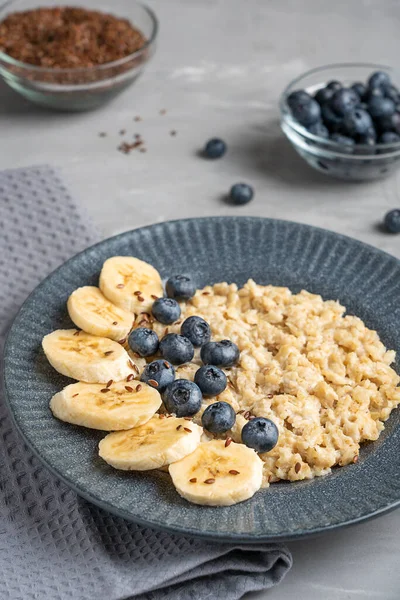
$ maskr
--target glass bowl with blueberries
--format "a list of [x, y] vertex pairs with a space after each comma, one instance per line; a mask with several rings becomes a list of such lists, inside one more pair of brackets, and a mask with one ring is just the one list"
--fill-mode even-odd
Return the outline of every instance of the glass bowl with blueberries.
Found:
[[282, 130], [296, 150], [312, 168], [337, 178], [354, 181], [372, 180], [388, 176], [396, 170], [400, 163], [400, 76], [390, 67], [375, 64], [355, 63], [331, 65], [314, 69], [293, 80], [283, 92], [280, 102]]

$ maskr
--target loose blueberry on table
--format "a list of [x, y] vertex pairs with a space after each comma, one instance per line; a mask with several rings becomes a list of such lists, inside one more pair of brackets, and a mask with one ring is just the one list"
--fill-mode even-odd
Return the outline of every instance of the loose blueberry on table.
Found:
[[202, 416], [202, 424], [204, 428], [211, 433], [219, 434], [224, 433], [231, 429], [234, 425], [236, 420], [236, 414], [231, 405], [224, 401], [220, 401], [212, 404], [206, 408]]
[[166, 410], [170, 413], [174, 413], [178, 417], [193, 416], [200, 410], [202, 402], [202, 396], [200, 388], [195, 383], [188, 380], [179, 379], [168, 385], [163, 394], [162, 397]]
[[238, 205], [242, 205], [246, 204], [251, 201], [254, 195], [254, 190], [250, 185], [243, 183], [237, 183], [232, 186], [230, 190], [229, 199], [232, 204]]
[[170, 363], [162, 359], [158, 359], [146, 365], [141, 376], [141, 381], [152, 387], [156, 388], [158, 392], [163, 392], [169, 384], [173, 382], [175, 378], [175, 369]]
[[384, 222], [385, 227], [388, 232], [393, 233], [400, 233], [400, 209], [395, 209], [390, 211], [385, 215]]
[[208, 158], [213, 159], [221, 158], [226, 152], [227, 148], [226, 143], [222, 140], [218, 138], [211, 138], [206, 144], [204, 148], [204, 156]]

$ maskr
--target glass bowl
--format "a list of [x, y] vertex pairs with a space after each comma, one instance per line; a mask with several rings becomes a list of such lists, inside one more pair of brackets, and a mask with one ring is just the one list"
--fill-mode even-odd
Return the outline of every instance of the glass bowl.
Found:
[[346, 147], [339, 143], [313, 135], [305, 128], [292, 118], [287, 102], [288, 95], [295, 90], [304, 89], [312, 95], [320, 88], [325, 86], [330, 80], [337, 80], [348, 86], [357, 81], [366, 82], [371, 73], [378, 70], [386, 72], [392, 79], [393, 84], [400, 87], [399, 73], [393, 69], [384, 65], [363, 63], [348, 63], [346, 64], [335, 64], [317, 68], [309, 71], [292, 81], [283, 92], [280, 101], [281, 127], [284, 133], [300, 156], [312, 167], [328, 175], [345, 180], [360, 181], [371, 180], [385, 177], [394, 172], [400, 166], [400, 142], [388, 144], [376, 144], [371, 146], [356, 144], [352, 147]]
[[39, 67], [19, 61], [0, 51], [0, 74], [8, 85], [23, 96], [33, 102], [53, 109], [73, 111], [87, 110], [96, 108], [112, 99], [136, 80], [154, 53], [158, 27], [158, 21], [152, 10], [143, 5], [132, 0], [115, 0], [111, 3], [106, 0], [29, 0], [10, 0], [0, 7], [0, 22], [10, 13], [23, 11], [41, 7], [75, 6], [108, 13], [112, 12], [115, 16], [125, 18], [141, 31], [147, 41], [140, 50], [119, 60], [87, 68], [71, 68], [63, 69]]

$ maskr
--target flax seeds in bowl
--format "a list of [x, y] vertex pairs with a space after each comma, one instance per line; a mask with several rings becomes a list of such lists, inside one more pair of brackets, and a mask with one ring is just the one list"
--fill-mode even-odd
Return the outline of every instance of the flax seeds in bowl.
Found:
[[157, 32], [157, 21], [152, 11], [137, 3], [116, 0], [112, 5], [113, 14], [108, 13], [109, 4], [94, 0], [88, 0], [71, 5], [66, 0], [56, 3], [46, 0], [39, 7], [31, 0], [15, 0], [8, 3], [0, 12], [0, 74], [11, 87], [32, 101], [53, 108], [67, 110], [83, 110], [97, 107], [109, 100], [132, 83], [137, 78], [154, 52]]

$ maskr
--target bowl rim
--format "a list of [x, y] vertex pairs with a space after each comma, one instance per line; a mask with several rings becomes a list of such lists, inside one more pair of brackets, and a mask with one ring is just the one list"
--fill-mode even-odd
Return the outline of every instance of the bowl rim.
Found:
[[[152, 25], [152, 29], [150, 37], [146, 40], [145, 44], [137, 51], [117, 60], [89, 67], [73, 68], [61, 68], [43, 67], [35, 65], [22, 61], [16, 59], [4, 52], [0, 51], [0, 61], [7, 63], [11, 66], [16, 66], [27, 70], [45, 74], [49, 73], [54, 74], [81, 74], [102, 71], [123, 65], [142, 54], [153, 45], [157, 37], [159, 29], [159, 21], [154, 11], [148, 6], [135, 0], [131, 0], [129, 4], [131, 7], [134, 4], [144, 10], [150, 18]], [[3, 19], [3, 13], [5, 9], [14, 4], [16, 0], [7, 0], [0, 5], [0, 24]]]
[[332, 63], [310, 69], [297, 76], [288, 83], [281, 94], [279, 100], [279, 106], [282, 124], [283, 123], [302, 137], [315, 143], [322, 143], [324, 147], [320, 151], [326, 151], [341, 157], [345, 157], [353, 159], [370, 160], [378, 160], [392, 156], [396, 156], [400, 151], [400, 142], [381, 144], [376, 143], [369, 148], [381, 150], [379, 154], [354, 154], [351, 149], [365, 149], [369, 147], [364, 144], [355, 144], [346, 152], [341, 150], [344, 146], [337, 142], [310, 133], [305, 127], [298, 123], [291, 117], [289, 108], [287, 102], [287, 98], [289, 91], [306, 77], [315, 74], [324, 72], [333, 69], [344, 69], [352, 67], [362, 67], [387, 71], [392, 73], [397, 71], [394, 67], [378, 63], [358, 62], [349, 62], [347, 63]]

